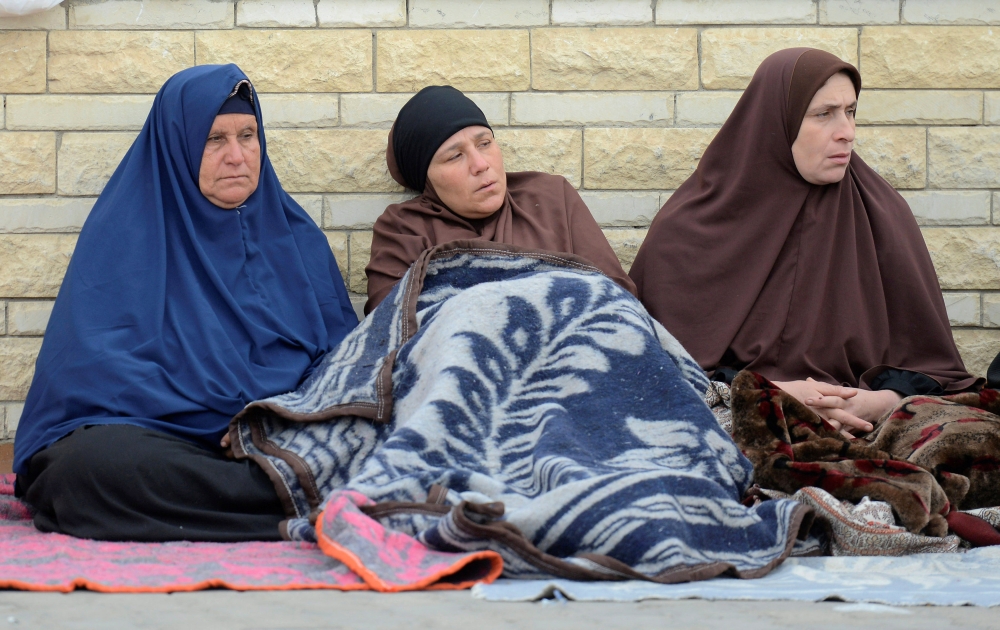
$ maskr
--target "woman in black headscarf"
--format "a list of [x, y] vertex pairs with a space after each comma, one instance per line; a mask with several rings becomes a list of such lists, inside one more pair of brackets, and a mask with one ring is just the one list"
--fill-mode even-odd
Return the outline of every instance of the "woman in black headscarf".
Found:
[[423, 194], [409, 201], [389, 206], [375, 224], [370, 264], [366, 268], [369, 298], [366, 313], [376, 307], [424, 250], [454, 240], [481, 240], [582, 256], [634, 295], [634, 287], [583, 200], [564, 177], [536, 172], [506, 173], [501, 152], [483, 112], [465, 95], [450, 86], [430, 86], [420, 91], [402, 108], [390, 133], [386, 157], [390, 173], [398, 183]]

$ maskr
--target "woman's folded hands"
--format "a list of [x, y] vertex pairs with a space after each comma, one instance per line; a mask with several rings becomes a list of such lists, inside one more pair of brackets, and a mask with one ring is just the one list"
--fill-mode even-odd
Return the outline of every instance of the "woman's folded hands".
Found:
[[782, 382], [774, 381], [777, 386], [807, 406], [837, 429], [852, 439], [854, 434], [869, 432], [874, 428], [872, 423], [895, 406], [902, 398], [899, 394], [891, 390], [873, 391], [825, 383], [809, 378], [805, 380]]

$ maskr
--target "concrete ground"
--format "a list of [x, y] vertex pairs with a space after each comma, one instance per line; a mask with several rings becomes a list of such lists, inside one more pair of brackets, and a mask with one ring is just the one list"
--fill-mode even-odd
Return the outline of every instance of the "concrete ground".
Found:
[[229, 630], [272, 629], [289, 630], [359, 628], [366, 630], [417, 628], [453, 628], [467, 630], [522, 628], [566, 629], [719, 628], [730, 630], [793, 628], [800, 630], [851, 629], [1000, 629], [1000, 608], [952, 607], [893, 608], [871, 604], [776, 602], [753, 602], [688, 600], [629, 603], [495, 603], [473, 599], [469, 592], [381, 594], [322, 591], [272, 592], [239, 592], [215, 590], [176, 594], [105, 594], [82, 591], [60, 594], [0, 591], [0, 630], [55, 629], [156, 629], [165, 628]]

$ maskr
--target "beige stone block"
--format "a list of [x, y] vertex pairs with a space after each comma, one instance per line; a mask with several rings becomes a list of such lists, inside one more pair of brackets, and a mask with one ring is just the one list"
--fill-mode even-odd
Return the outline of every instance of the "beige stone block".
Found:
[[[341, 108], [342, 124], [390, 127], [395, 120], [400, 109], [414, 95], [411, 93], [390, 93], [386, 94], [341, 94]], [[492, 126], [508, 124], [508, 117], [510, 97], [506, 94], [485, 92], [481, 93], [467, 92], [466, 95], [478, 105]]]
[[924, 128], [894, 127], [859, 127], [856, 134], [855, 151], [865, 162], [896, 188], [925, 188], [927, 169], [926, 158], [926, 133]]
[[904, 90], [864, 90], [860, 96], [856, 122], [863, 125], [880, 124], [932, 125], [969, 125], [982, 123], [983, 113], [983, 96], [981, 92], [974, 91]]
[[603, 227], [648, 226], [661, 206], [659, 200], [660, 194], [656, 192], [592, 191], [581, 191], [581, 196], [595, 219]]
[[923, 236], [937, 272], [942, 289], [949, 290], [965, 290], [1000, 289], [1000, 228], [988, 227], [971, 228], [967, 227], [953, 228], [922, 228]]
[[319, 0], [316, 9], [320, 27], [387, 27], [406, 26], [407, 22], [406, 13], [406, 0]]
[[0, 301], [0, 335], [7, 335], [7, 301]]
[[64, 133], [59, 151], [58, 180], [59, 193], [65, 195], [99, 195], [130, 147], [136, 138], [136, 134], [131, 132], [120, 133]]
[[0, 363], [4, 368], [0, 377], [0, 400], [23, 400], [26, 396], [29, 387], [34, 374], [35, 361], [41, 346], [41, 338], [25, 338], [5, 337], [0, 339]]
[[990, 191], [901, 191], [919, 225], [989, 225], [991, 216]]
[[370, 91], [372, 87], [372, 55], [371, 32], [366, 30], [245, 30], [202, 32], [196, 33], [197, 64], [236, 63], [245, 72], [259, 92], [337, 92]]
[[707, 89], [742, 89], [747, 86], [761, 62], [772, 53], [786, 48], [797, 47], [810, 47], [825, 50], [852, 64], [857, 65], [857, 30], [846, 28], [730, 28], [724, 29], [710, 28], [703, 31], [701, 37], [702, 62], [701, 69], [702, 86]]
[[265, 129], [307, 127], [312, 128], [333, 127], [339, 125], [339, 99], [337, 94], [259, 94], [262, 117]]
[[1000, 193], [994, 192], [992, 195], [992, 223], [995, 225], [1000, 225]]
[[902, 5], [902, 23], [939, 25], [952, 24], [1000, 24], [1000, 0], [906, 0]]
[[336, 260], [338, 268], [346, 285], [349, 279], [349, 263], [348, 232], [335, 232], [327, 231], [325, 234]]
[[645, 237], [647, 230], [643, 229], [604, 229], [603, 231], [609, 243], [616, 254], [624, 270], [628, 272]]
[[614, 189], [653, 190], [674, 189], [682, 183], [693, 173], [702, 154], [716, 134], [717, 129], [676, 129], [597, 128], [585, 130], [584, 182], [587, 189]]
[[816, 9], [815, 0], [656, 0], [656, 24], [816, 24]]
[[984, 92], [984, 123], [990, 125], [1000, 125], [1000, 92]]
[[0, 197], [0, 233], [39, 233], [50, 232], [57, 233], [76, 232], [81, 229], [95, 202], [95, 198], [54, 198], [44, 197], [6, 198]]
[[528, 30], [400, 30], [396, 31], [380, 31], [377, 36], [377, 71], [379, 92], [414, 92], [428, 85], [448, 84], [464, 91], [519, 91], [528, 89], [531, 71]]
[[984, 293], [982, 296], [982, 307], [983, 325], [992, 328], [1000, 328], [1000, 294], [994, 293]]
[[387, 133], [383, 130], [338, 129], [334, 130], [274, 130], [268, 134], [269, 157], [285, 190], [292, 192], [388, 192], [402, 190], [389, 176], [385, 160]]
[[0, 30], [65, 30], [67, 21], [66, 14], [66, 8], [63, 4], [46, 11], [22, 16], [6, 15], [0, 18]]
[[600, 126], [620, 124], [642, 125], [670, 125], [673, 120], [673, 93], [653, 92], [622, 92], [550, 93], [531, 92], [513, 94], [511, 110], [512, 125], [593, 125]]
[[8, 334], [15, 336], [39, 336], [43, 335], [49, 320], [54, 303], [53, 301], [46, 300], [42, 301], [12, 301], [8, 303]]
[[318, 194], [291, 194], [293, 200], [299, 204], [316, 224], [318, 226], [322, 227], [323, 203], [323, 196]]
[[980, 314], [980, 294], [976, 292], [944, 292], [943, 297], [951, 326], [979, 326], [981, 321]]
[[194, 38], [191, 33], [162, 31], [133, 32], [85, 31], [49, 32], [49, 91], [55, 93], [155, 93], [171, 75], [194, 64]]
[[364, 307], [367, 300], [367, 295], [350, 294], [350, 299], [352, 306], [359, 321], [363, 321], [365, 318]]
[[819, 0], [819, 24], [843, 25], [894, 24], [899, 22], [900, 0]]
[[25, 194], [42, 194], [55, 192], [56, 151], [56, 136], [52, 132], [0, 132], [0, 195]]
[[233, 2], [210, 0], [143, 0], [139, 2], [132, 0], [107, 0], [87, 3], [74, 3], [69, 6], [69, 24], [71, 29], [229, 29], [233, 27]]
[[530, 171], [539, 171], [564, 176], [574, 187], [579, 188], [581, 184], [582, 131], [573, 129], [497, 129], [495, 136], [503, 152], [504, 160], [504, 167], [507, 172]]
[[44, 92], [46, 87], [46, 32], [10, 31], [0, 31], [0, 94]]
[[36, 234], [0, 234], [0, 295], [12, 298], [54, 298], [58, 291], [77, 240], [76, 235]]
[[864, 73], [864, 83], [867, 88], [918, 88], [939, 89], [962, 88], [1000, 88], [1000, 74], [997, 70], [997, 60], [1000, 56], [1000, 32], [989, 27], [923, 26], [874, 26], [864, 28], [860, 38], [861, 62]]
[[5, 423], [6, 431], [6, 437], [10, 439], [14, 438], [21, 417], [23, 413], [24, 405], [23, 403], [7, 403], [3, 406], [6, 408], [6, 419]]
[[238, 0], [236, 7], [236, 24], [240, 27], [265, 27], [269, 28], [284, 27], [313, 27], [317, 25], [316, 9], [313, 0]]
[[740, 99], [742, 92], [736, 91], [731, 92], [725, 91], [711, 92], [699, 91], [681, 93], [677, 94], [676, 105], [676, 125], [681, 126], [721, 126], [726, 121]]
[[49, 94], [45, 95], [14, 95], [7, 97], [7, 128], [14, 130], [44, 130], [63, 131], [78, 130], [99, 131], [141, 129], [151, 108], [154, 96], [150, 95], [74, 95]]
[[367, 294], [367, 277], [365, 273], [365, 268], [368, 264], [371, 256], [372, 232], [351, 232], [349, 237], [350, 247], [350, 277], [349, 288], [351, 292], [363, 294]]
[[988, 127], [969, 127], [967, 128], [929, 128], [928, 133], [929, 185], [933, 188], [993, 188], [1000, 187], [1000, 128]]
[[549, 25], [549, 0], [479, 0], [472, 2], [465, 0], [409, 0], [409, 26], [414, 27], [431, 27], [435, 28], [450, 27], [466, 28], [471, 27], [519, 27], [545, 25]]
[[648, 90], [694, 90], [698, 88], [698, 37], [696, 29], [630, 28], [545, 28], [532, 31], [532, 87], [537, 90], [620, 90], [625, 91]]
[[415, 197], [412, 192], [387, 194], [358, 194], [326, 195], [324, 207], [324, 224], [325, 228], [346, 229], [371, 229], [374, 223], [389, 205], [402, 202]]
[[1000, 346], [1000, 331], [987, 329], [967, 328], [969, 329], [953, 329], [952, 333], [967, 370], [974, 376], [985, 377], [990, 364], [995, 357]]
[[653, 22], [652, 4], [646, 0], [552, 0], [551, 21], [553, 25], [572, 26], [581, 26], [636, 25], [649, 24]]

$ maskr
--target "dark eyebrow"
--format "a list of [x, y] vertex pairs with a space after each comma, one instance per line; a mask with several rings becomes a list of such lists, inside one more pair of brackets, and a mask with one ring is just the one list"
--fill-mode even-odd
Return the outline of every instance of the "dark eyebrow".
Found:
[[[462, 142], [461, 140], [438, 150], [440, 151], [449, 152], [458, 148]], [[473, 138], [474, 140], [478, 140], [488, 135], [492, 137], [492, 132], [488, 129], [476, 134]]]
[[[812, 108], [808, 111], [818, 111], [830, 109], [835, 109], [839, 107], [839, 103], [825, 103]], [[847, 105], [848, 108], [857, 107], [858, 100], [855, 101]]]

